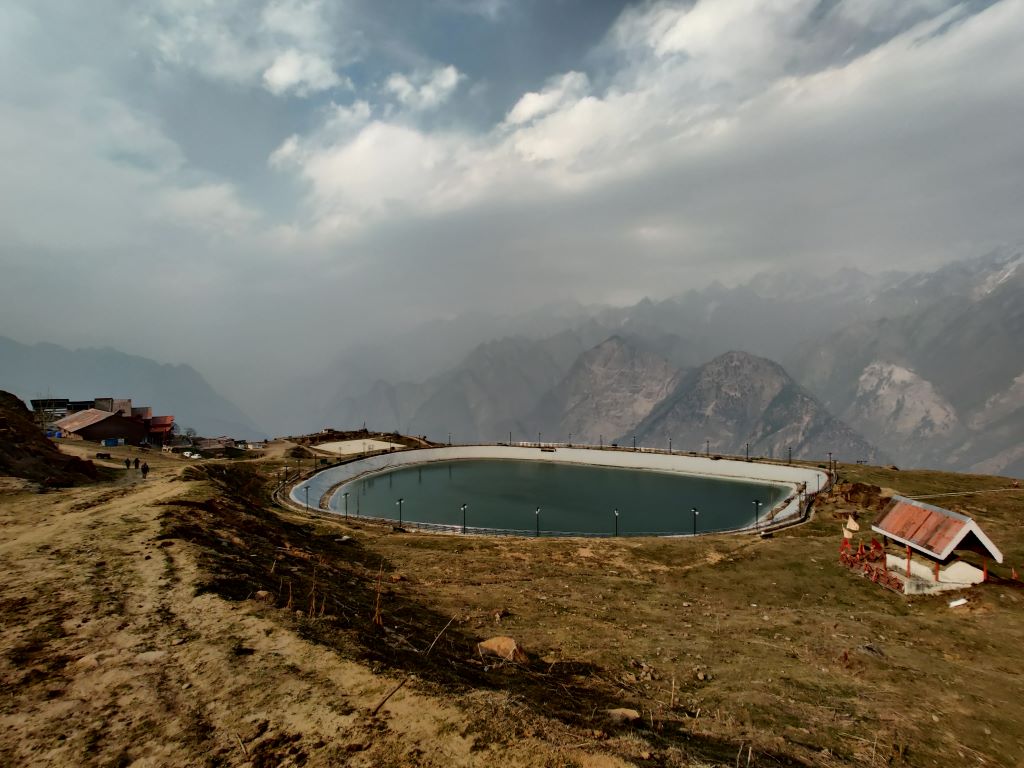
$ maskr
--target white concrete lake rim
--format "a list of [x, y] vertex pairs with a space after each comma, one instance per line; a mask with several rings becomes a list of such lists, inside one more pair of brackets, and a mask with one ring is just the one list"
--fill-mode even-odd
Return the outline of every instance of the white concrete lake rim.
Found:
[[295, 485], [289, 494], [292, 501], [299, 505], [321, 506], [322, 499], [330, 511], [339, 513], [339, 500], [349, 485], [372, 474], [382, 474], [394, 469], [437, 462], [465, 460], [501, 460], [532, 461], [657, 472], [729, 480], [737, 482], [765, 483], [790, 489], [782, 501], [764, 516], [774, 524], [799, 516], [803, 498], [829, 486], [829, 476], [825, 471], [811, 467], [753, 462], [688, 455], [621, 450], [567, 447], [546, 448], [500, 445], [461, 445], [419, 449], [410, 449], [372, 456], [323, 470]]

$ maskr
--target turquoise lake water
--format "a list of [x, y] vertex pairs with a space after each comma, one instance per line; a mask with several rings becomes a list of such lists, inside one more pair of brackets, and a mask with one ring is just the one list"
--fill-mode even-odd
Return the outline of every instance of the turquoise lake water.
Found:
[[[790, 491], [786, 486], [649, 471], [531, 461], [501, 460], [459, 460], [404, 467], [367, 477], [348, 485], [348, 514], [398, 520], [400, 498], [402, 522], [411, 525], [419, 523], [462, 527], [464, 503], [467, 528], [491, 529], [528, 534], [555, 535], [561, 534], [616, 535], [616, 508], [618, 535], [692, 534], [701, 533], [745, 527], [754, 523], [754, 500], [760, 500], [762, 517]], [[331, 508], [344, 513], [345, 498], [339, 493], [331, 501]]]

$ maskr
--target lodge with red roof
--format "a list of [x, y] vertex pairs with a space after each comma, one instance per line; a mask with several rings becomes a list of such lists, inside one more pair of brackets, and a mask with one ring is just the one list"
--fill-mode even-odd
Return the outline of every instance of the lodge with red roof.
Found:
[[116, 440], [132, 445], [147, 444], [162, 445], [172, 440], [175, 425], [173, 415], [154, 416], [151, 406], [133, 406], [131, 399], [102, 397], [84, 401], [75, 401], [59, 398], [40, 399], [31, 401], [34, 412], [48, 415], [55, 436], [101, 442], [108, 440]]

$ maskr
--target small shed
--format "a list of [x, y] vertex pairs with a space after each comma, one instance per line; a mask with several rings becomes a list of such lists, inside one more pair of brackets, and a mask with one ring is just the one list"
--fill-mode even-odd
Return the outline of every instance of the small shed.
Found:
[[1002, 553], [982, 530], [975, 520], [964, 515], [916, 500], [895, 495], [871, 529], [876, 532], [913, 549], [938, 562], [945, 563], [951, 559], [955, 550], [969, 550], [993, 559], [1000, 564], [1004, 561]]
[[[964, 562], [956, 562], [956, 551], [970, 551], [1002, 564], [1003, 555], [974, 519], [965, 515], [920, 501], [897, 495], [893, 497], [871, 528], [875, 532], [906, 547], [907, 559], [887, 555], [887, 563], [891, 571], [905, 574], [907, 591], [934, 591], [982, 582], [986, 576], [984, 572]], [[911, 561], [914, 550], [931, 562], [931, 567]], [[919, 588], [911, 589], [913, 581]]]

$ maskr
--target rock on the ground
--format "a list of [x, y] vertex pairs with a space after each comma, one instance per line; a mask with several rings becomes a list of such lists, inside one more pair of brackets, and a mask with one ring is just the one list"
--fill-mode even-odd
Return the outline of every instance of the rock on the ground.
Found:
[[477, 650], [481, 656], [496, 656], [504, 660], [520, 663], [528, 663], [529, 658], [523, 649], [514, 638], [506, 636], [496, 636], [478, 643]]

